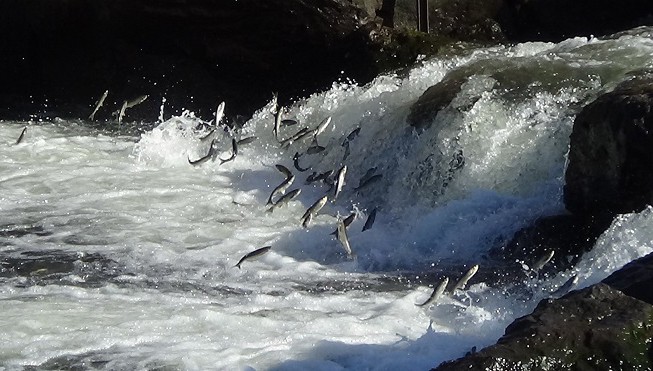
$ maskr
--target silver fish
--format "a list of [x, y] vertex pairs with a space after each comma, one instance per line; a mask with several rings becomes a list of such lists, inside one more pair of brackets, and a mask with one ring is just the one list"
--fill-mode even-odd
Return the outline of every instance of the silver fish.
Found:
[[27, 127], [24, 127], [16, 142], [15, 141], [15, 145], [16, 145], [20, 144], [23, 139], [27, 129]]
[[577, 284], [579, 279], [578, 275], [574, 275], [569, 279], [552, 294], [553, 295], [563, 295], [570, 291]]
[[313, 132], [314, 137], [316, 138], [319, 134], [323, 133], [330, 123], [331, 121], [331, 116], [329, 116], [326, 118], [321, 122], [320, 123]]
[[376, 217], [377, 209], [378, 208], [374, 208], [370, 213], [367, 218], [362, 230], [362, 232], [363, 232], [369, 229], [373, 226]]
[[127, 108], [128, 101], [124, 101], [123, 106], [122, 104], [121, 108], [118, 113], [118, 122], [120, 125], [125, 114], [125, 112]]
[[296, 141], [301, 137], [310, 133], [309, 129], [305, 127], [301, 129], [290, 137], [281, 141], [280, 142], [281, 147], [285, 148], [289, 146]]
[[276, 167], [276, 169], [282, 173], [286, 178], [293, 176], [292, 172], [286, 167], [282, 165], [278, 164], [274, 166]]
[[314, 216], [323, 208], [326, 203], [328, 199], [329, 198], [325, 195], [314, 203], [313, 205], [308, 208], [301, 218], [302, 222], [302, 226], [306, 227], [307, 229], [308, 225]]
[[215, 119], [215, 127], [217, 128], [223, 117], [224, 115], [225, 103], [223, 100], [218, 106], [216, 110]]
[[255, 136], [251, 136], [238, 140], [237, 143], [240, 146], [248, 144], [253, 142], [258, 138]]
[[272, 202], [273, 197], [277, 194], [284, 194], [287, 188], [293, 183], [295, 179], [295, 175], [291, 175], [291, 176], [286, 178], [282, 183], [273, 190], [268, 199], [266, 205], [270, 205], [273, 204], [273, 200]]
[[[355, 213], [351, 213], [349, 216], [342, 220], [345, 226], [346, 227], [347, 227], [354, 221], [357, 214]], [[337, 229], [331, 233], [329, 234], [333, 235], [337, 235]]]
[[328, 170], [324, 172], [319, 174], [315, 172], [308, 176], [305, 183], [308, 184], [321, 180], [326, 182], [333, 173], [333, 170]]
[[479, 267], [478, 263], [477, 265], [472, 266], [460, 280], [454, 286], [452, 291], [459, 290], [464, 290], [465, 287], [468, 281], [477, 273]]
[[339, 241], [342, 245], [344, 249], [347, 254], [348, 258], [352, 258], [353, 257], [353, 253], [349, 243], [346, 231], [346, 226], [343, 219], [338, 219], [337, 233], [336, 236]]
[[293, 126], [298, 124], [298, 121], [293, 119], [284, 119], [281, 121], [281, 125], [284, 126]]
[[294, 156], [293, 157], [293, 164], [294, 166], [298, 171], [303, 172], [309, 170], [309, 168], [311, 167], [302, 169], [299, 164], [299, 159], [300, 157], [299, 152], [296, 152]]
[[271, 247], [272, 246], [266, 246], [261, 248], [260, 248], [244, 255], [234, 267], [238, 267], [239, 269], [242, 267], [240, 267], [243, 262], [247, 260], [251, 260], [259, 257], [270, 251]]
[[416, 305], [421, 307], [427, 305], [431, 303], [435, 303], [444, 292], [447, 286], [449, 280], [447, 276], [443, 280], [432, 293], [430, 296], [424, 303], [420, 304], [416, 304]]
[[301, 193], [301, 189], [298, 188], [293, 190], [289, 192], [283, 196], [266, 211], [271, 212], [272, 212], [277, 208], [283, 206], [295, 198]]
[[274, 115], [275, 120], [274, 122], [273, 133], [275, 138], [279, 143], [279, 136], [278, 136], [282, 120], [282, 109], [277, 103], [277, 109]]
[[131, 108], [145, 101], [148, 97], [148, 95], [142, 95], [132, 100], [128, 101], [127, 102], [126, 108]]
[[343, 187], [345, 183], [345, 177], [347, 170], [347, 166], [343, 165], [340, 169], [337, 174], [335, 188], [334, 199], [331, 201], [335, 201], [340, 193], [341, 193]]
[[536, 272], [543, 268], [553, 257], [555, 252], [556, 251], [552, 250], [548, 252], [538, 260], [535, 262], [531, 268], [532, 271]]
[[220, 158], [220, 165], [221, 165], [227, 162], [234, 160], [238, 153], [238, 148], [237, 141], [234, 139], [232, 139], [232, 154], [230, 158], [224, 159]]
[[105, 91], [98, 101], [96, 103], [95, 108], [89, 117], [89, 120], [93, 121], [95, 115], [99, 109], [103, 104], [105, 100], [108, 95], [109, 90], [105, 90]]
[[196, 166], [201, 164], [209, 160], [216, 152], [216, 147], [217, 139], [213, 139], [209, 148], [209, 149], [208, 153], [204, 156], [196, 160], [191, 160], [188, 157], [188, 161], [190, 165]]

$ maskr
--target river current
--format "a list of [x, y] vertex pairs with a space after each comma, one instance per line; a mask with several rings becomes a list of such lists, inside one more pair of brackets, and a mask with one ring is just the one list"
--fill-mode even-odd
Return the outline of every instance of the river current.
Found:
[[[54, 118], [20, 122], [0, 120], [0, 369], [199, 370], [425, 370], [495, 342], [512, 320], [526, 314], [573, 275], [579, 275], [578, 288], [594, 284], [633, 259], [653, 251], [653, 210], [619, 216], [573, 270], [496, 285], [486, 253], [540, 217], [563, 213], [562, 186], [572, 124], [581, 107], [621, 81], [653, 69], [653, 30], [643, 27], [608, 39], [576, 38], [557, 43], [532, 43], [476, 49], [424, 61], [409, 71], [379, 77], [370, 84], [334, 83], [332, 88], [284, 108], [284, 117], [299, 123], [279, 127], [279, 139], [287, 138], [303, 127], [314, 128], [328, 116], [332, 121], [317, 137], [318, 149], [310, 136], [282, 149], [274, 135], [274, 98], [235, 133], [219, 130], [207, 139], [216, 138], [217, 158], [195, 166], [188, 163], [207, 154], [211, 142], [201, 139], [215, 124], [213, 117], [197, 117], [190, 111], [171, 116], [162, 101], [162, 116], [143, 123], [129, 122], [128, 110], [123, 127]], [[426, 89], [452, 73], [468, 77], [458, 94], [426, 129], [416, 130], [406, 123], [410, 107]], [[302, 189], [298, 197], [269, 213], [266, 202], [273, 189], [285, 179], [276, 164], [287, 166], [296, 178], [288, 190]], [[464, 290], [444, 295], [432, 304], [420, 307], [445, 275], [454, 282], [476, 263], [481, 267]], [[313, 172], [336, 171], [346, 164], [345, 184], [336, 200], [329, 183], [304, 181]], [[346, 233], [354, 254], [350, 257], [333, 234], [339, 218], [357, 214]], [[309, 206], [328, 193], [329, 201], [304, 229], [299, 219]], [[232, 155], [232, 134], [238, 140], [255, 136], [254, 142], [240, 145], [233, 161], [219, 163]], [[245, 254], [267, 245], [270, 252], [234, 267]], [[375, 208], [375, 224], [363, 232], [364, 223]], [[292, 162], [297, 151], [299, 167], [311, 169], [301, 173]], [[25, 126], [25, 137], [15, 144]], [[534, 262], [522, 262], [525, 270]]]

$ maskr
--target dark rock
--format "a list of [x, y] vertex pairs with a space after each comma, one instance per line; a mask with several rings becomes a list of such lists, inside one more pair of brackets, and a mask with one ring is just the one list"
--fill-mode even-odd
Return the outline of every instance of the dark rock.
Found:
[[183, 107], [209, 117], [220, 100], [227, 100], [227, 115], [248, 115], [271, 99], [272, 92], [279, 92], [282, 103], [327, 88], [338, 78], [351, 78], [362, 83], [369, 81], [379, 73], [370, 48], [379, 48], [370, 40], [369, 29], [360, 27], [367, 14], [345, 0], [293, 1], [269, 0], [264, 1], [248, 0], [221, 2], [202, 0], [149, 1], [141, 0], [115, 0], [98, 2], [90, 0], [34, 1], [7, 0], [0, 15], [0, 32], [6, 36], [0, 39], [0, 63], [6, 72], [0, 78], [0, 116], [10, 118], [30, 113], [68, 117], [87, 117], [102, 92], [108, 88], [107, 106], [97, 114], [104, 119], [124, 101], [143, 94], [151, 95], [146, 102], [128, 111], [129, 119], [155, 119], [164, 96], [168, 112], [178, 112]]
[[626, 265], [621, 269], [603, 280], [604, 283], [622, 292], [627, 295], [648, 303], [653, 305], [653, 290], [651, 290], [653, 279], [653, 253], [636, 260]]
[[591, 250], [599, 236], [610, 226], [611, 219], [586, 218], [573, 215], [558, 215], [539, 219], [532, 225], [518, 231], [510, 241], [504, 246], [492, 249], [488, 255], [494, 259], [510, 262], [521, 260], [530, 266], [549, 251], [555, 251], [554, 257], [542, 270], [555, 272], [562, 271], [573, 267], [584, 253]]
[[447, 75], [443, 80], [427, 89], [411, 107], [407, 120], [410, 125], [418, 129], [425, 129], [430, 127], [438, 113], [443, 109], [448, 106], [461, 90], [462, 85], [466, 82], [468, 77], [452, 73]]
[[622, 370], [649, 369], [653, 366], [653, 361], [650, 356], [649, 344], [653, 337], [653, 306], [628, 296], [604, 284], [598, 284], [585, 289], [573, 292], [557, 300], [544, 300], [539, 303], [533, 313], [515, 320], [506, 330], [505, 335], [494, 345], [455, 361], [447, 362], [440, 365], [434, 370], [467, 370], [471, 369], [534, 370], [548, 369], [553, 370], [597, 370], [618, 369]]
[[549, 41], [557, 41], [576, 36], [601, 36], [643, 25], [653, 25], [653, 3], [649, 0], [625, 0], [621, 1], [605, 0], [505, 0], [499, 12], [497, 19], [508, 38], [515, 41], [530, 41], [534, 40]]
[[614, 91], [604, 94], [583, 109], [576, 118], [570, 140], [569, 164], [565, 175], [564, 198], [567, 209], [576, 215], [611, 215], [639, 211], [653, 202], [653, 78], [644, 77], [631, 80], [621, 84]]
[[28, 278], [27, 285], [35, 285], [58, 284], [62, 283], [61, 279], [67, 276], [73, 275], [83, 278], [83, 283], [77, 283], [81, 286], [94, 287], [103, 285], [108, 279], [116, 277], [123, 273], [123, 268], [115, 261], [96, 253], [81, 253], [59, 250], [52, 250], [48, 251], [26, 251], [18, 253], [9, 251], [0, 253], [0, 278], [14, 278], [21, 277]]

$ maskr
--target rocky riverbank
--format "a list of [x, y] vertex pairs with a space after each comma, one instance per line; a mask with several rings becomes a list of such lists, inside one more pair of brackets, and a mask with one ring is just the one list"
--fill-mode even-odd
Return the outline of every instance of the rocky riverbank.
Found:
[[[572, 133], [564, 194], [565, 204], [570, 214], [542, 219], [534, 225], [519, 232], [508, 245], [496, 250], [494, 256], [507, 261], [518, 259], [531, 259], [548, 251], [555, 251], [554, 268], [562, 271], [573, 266], [584, 253], [592, 249], [596, 240], [617, 214], [641, 211], [653, 202], [653, 169], [651, 165], [653, 157], [653, 79], [646, 72], [624, 82], [586, 106], [576, 117]], [[648, 289], [653, 282], [651, 278], [653, 255], [649, 255], [628, 265], [598, 284], [556, 300], [548, 299], [541, 302], [532, 314], [518, 319], [510, 325], [497, 344], [458, 360], [441, 365], [435, 370], [492, 369], [496, 368], [534, 370], [545, 368], [589, 370], [618, 369], [650, 369], [653, 365], [653, 349], [649, 346], [653, 340], [653, 303]]]

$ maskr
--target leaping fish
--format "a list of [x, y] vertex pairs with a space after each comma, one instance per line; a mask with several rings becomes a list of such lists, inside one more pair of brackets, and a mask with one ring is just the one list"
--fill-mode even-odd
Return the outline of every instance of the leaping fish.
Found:
[[124, 101], [123, 106], [122, 104], [121, 108], [118, 113], [118, 122], [120, 125], [125, 114], [125, 112], [127, 108], [128, 101]]
[[302, 225], [304, 228], [308, 228], [308, 225], [312, 219], [324, 206], [328, 200], [328, 196], [325, 195], [314, 203], [313, 205], [309, 207], [300, 219], [302, 220]]
[[279, 136], [278, 136], [282, 120], [282, 110], [281, 106], [277, 103], [277, 108], [275, 113], [274, 114], [275, 121], [274, 122], [273, 133], [275, 138], [279, 143]]
[[245, 261], [247, 260], [251, 260], [259, 257], [270, 251], [271, 247], [272, 246], [266, 246], [261, 248], [260, 248], [249, 253], [242, 257], [239, 261], [234, 267], [241, 268], [241, 264]]
[[277, 208], [283, 206], [295, 198], [301, 193], [301, 189], [300, 188], [292, 190], [283, 196], [266, 211], [268, 212], [272, 212]]
[[280, 164], [276, 164], [275, 166], [277, 170], [283, 174], [286, 178], [293, 176], [292, 172], [286, 167]]
[[215, 119], [215, 126], [216, 128], [219, 127], [219, 123], [220, 123], [224, 115], [225, 103], [223, 100], [218, 106], [216, 110]]
[[432, 293], [428, 299], [424, 302], [421, 304], [416, 304], [416, 305], [421, 307], [427, 305], [431, 303], [435, 303], [444, 292], [447, 286], [449, 280], [447, 276], [443, 280]]
[[344, 249], [347, 254], [348, 258], [352, 258], [354, 255], [350, 246], [347, 235], [346, 230], [346, 226], [343, 219], [338, 219], [337, 233], [336, 236], [339, 241], [342, 245]]
[[238, 140], [237, 143], [240, 146], [248, 144], [253, 142], [258, 138], [255, 136], [251, 136]]
[[282, 183], [273, 190], [268, 199], [266, 205], [270, 205], [273, 204], [273, 200], [272, 202], [273, 197], [277, 194], [284, 194], [287, 188], [294, 182], [295, 178], [295, 176], [291, 174], [290, 176], [285, 179]]
[[14, 145], [16, 145], [20, 144], [23, 139], [27, 129], [26, 125], [21, 132], [21, 133], [18, 138]]
[[330, 123], [331, 121], [331, 116], [329, 116], [320, 122], [320, 123], [316, 128], [313, 133], [314, 137], [316, 138], [319, 134], [323, 133]]
[[225, 164], [223, 163], [229, 162], [235, 159], [235, 158], [238, 153], [238, 148], [237, 141], [234, 139], [232, 139], [232, 154], [230, 158], [224, 159], [220, 158], [220, 165]]
[[293, 157], [293, 164], [296, 169], [301, 172], [303, 172], [309, 170], [310, 167], [302, 169], [299, 164], [299, 159], [300, 157], [299, 152], [296, 152], [294, 156]]
[[478, 263], [477, 265], [472, 266], [466, 273], [455, 285], [452, 290], [453, 291], [460, 290], [464, 290], [465, 287], [468, 281], [477, 273], [479, 267]]
[[208, 153], [204, 156], [196, 160], [191, 160], [188, 157], [188, 161], [190, 165], [196, 166], [201, 164], [207, 161], [216, 153], [216, 149], [217, 139], [213, 139], [209, 148], [209, 149]]
[[105, 100], [108, 95], [109, 90], [105, 90], [105, 91], [98, 101], [97, 101], [94, 109], [92, 113], [90, 114], [89, 119], [89, 120], [93, 121], [95, 115], [99, 109], [103, 104]]
[[142, 95], [138, 97], [129, 101], [125, 101], [127, 102], [126, 108], [131, 108], [145, 101], [148, 97], [148, 95]]
[[578, 275], [574, 275], [569, 279], [552, 294], [553, 295], [555, 296], [559, 295], [563, 295], [570, 291], [578, 282], [579, 278]]
[[281, 141], [280, 142], [281, 147], [285, 148], [289, 146], [295, 141], [301, 138], [301, 137], [310, 133], [309, 129], [305, 127], [301, 129], [290, 137]]
[[[344, 219], [343, 220], [345, 227], [348, 227], [354, 220], [357, 214], [355, 212], [353, 213], [352, 213], [347, 217]], [[330, 234], [332, 235], [337, 235], [337, 229]]]
[[543, 268], [553, 257], [555, 252], [554, 250], [550, 250], [543, 256], [538, 260], [535, 262], [531, 268], [532, 271], [536, 272]]
[[370, 213], [367, 218], [362, 230], [362, 232], [363, 232], [369, 229], [373, 226], [375, 219], [377, 211], [377, 208], [374, 208]]
[[335, 201], [340, 193], [341, 193], [343, 187], [345, 183], [345, 177], [347, 170], [347, 166], [343, 165], [339, 170], [337, 174], [336, 179], [334, 198], [332, 201]]
[[284, 119], [281, 121], [281, 125], [284, 126], [293, 126], [298, 124], [298, 121], [294, 119]]

